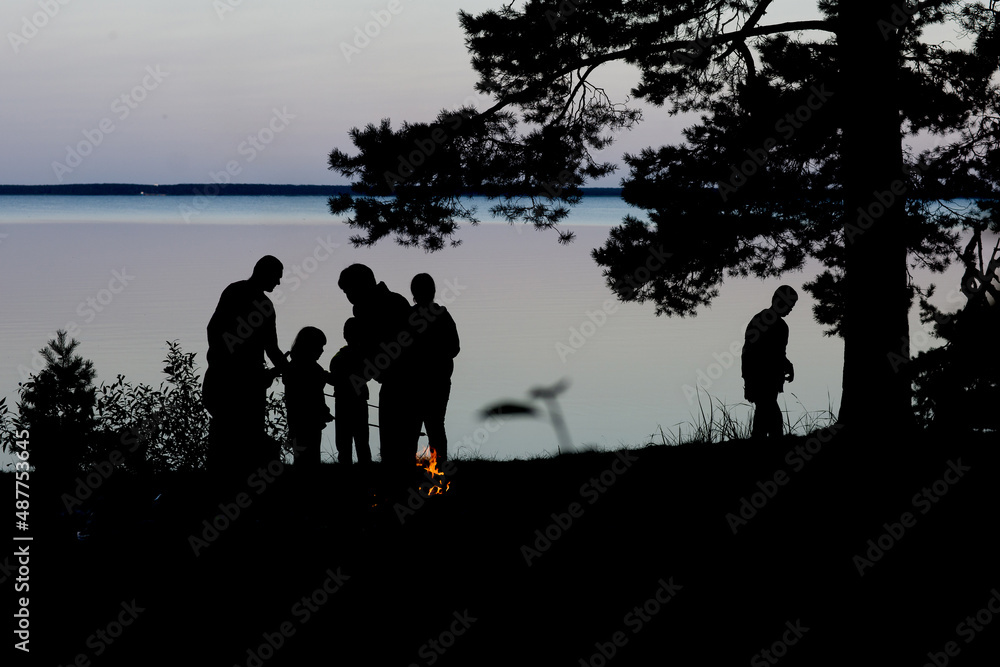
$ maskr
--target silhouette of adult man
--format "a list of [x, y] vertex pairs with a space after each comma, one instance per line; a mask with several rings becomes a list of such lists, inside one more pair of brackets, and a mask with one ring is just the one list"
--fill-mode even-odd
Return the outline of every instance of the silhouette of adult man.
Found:
[[[208, 341], [207, 366], [203, 388], [203, 402], [212, 417], [209, 436], [208, 468], [218, 473], [227, 472], [238, 473], [267, 461], [268, 451], [265, 437], [266, 391], [275, 377], [287, 368], [288, 361], [278, 346], [274, 305], [264, 292], [271, 292], [280, 282], [284, 266], [277, 258], [267, 255], [257, 262], [249, 279], [232, 283], [223, 292], [207, 327]], [[274, 371], [265, 371], [265, 354], [275, 366]]]
[[416, 419], [412, 393], [414, 388], [409, 351], [413, 341], [407, 322], [410, 310], [409, 301], [400, 294], [390, 291], [384, 282], [376, 282], [373, 271], [365, 264], [353, 264], [342, 270], [338, 283], [353, 306], [353, 314], [363, 332], [361, 350], [365, 375], [361, 380], [375, 379], [379, 384], [379, 432], [381, 461], [389, 473], [392, 483], [405, 482], [405, 475], [415, 470], [415, 459], [419, 429]]
[[435, 451], [438, 462], [447, 461], [447, 438], [444, 424], [455, 358], [460, 350], [459, 338], [455, 322], [446, 307], [434, 302], [436, 289], [433, 277], [426, 273], [419, 273], [411, 280], [411, 287], [414, 303], [408, 321], [414, 332], [413, 365], [415, 381], [419, 383], [419, 388], [414, 394], [416, 404], [418, 424], [424, 423], [428, 437], [429, 447]]
[[794, 369], [786, 354], [789, 331], [784, 319], [792, 310], [798, 299], [796, 291], [790, 286], [782, 285], [774, 292], [770, 306], [754, 316], [746, 328], [741, 364], [745, 388], [745, 398], [756, 405], [751, 436], [754, 440], [769, 437], [780, 437], [783, 433], [782, 415], [777, 402], [777, 395], [782, 392], [784, 381], [792, 382], [794, 378]]

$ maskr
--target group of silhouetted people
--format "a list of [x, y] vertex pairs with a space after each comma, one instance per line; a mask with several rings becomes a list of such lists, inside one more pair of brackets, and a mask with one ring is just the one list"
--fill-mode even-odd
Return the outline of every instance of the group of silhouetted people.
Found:
[[[351, 465], [353, 448], [361, 465], [372, 461], [369, 439], [369, 380], [379, 382], [379, 422], [382, 463], [389, 473], [402, 476], [413, 470], [422, 425], [439, 462], [448, 457], [444, 424], [455, 359], [460, 349], [456, 323], [446, 308], [434, 301], [435, 283], [427, 273], [417, 274], [410, 283], [414, 304], [376, 280], [371, 268], [360, 263], [344, 268], [337, 283], [353, 307], [353, 316], [344, 322], [343, 336], [346, 343], [333, 357], [327, 371], [318, 363], [328, 339], [318, 327], [304, 327], [297, 333], [287, 359], [278, 346], [274, 305], [266, 295], [278, 285], [283, 271], [282, 263], [271, 255], [258, 260], [250, 278], [227, 286], [208, 325], [208, 362], [203, 389], [204, 405], [211, 415], [209, 468], [218, 472], [239, 471], [280, 457], [280, 445], [265, 435], [267, 389], [279, 374], [284, 380], [288, 430], [296, 468], [306, 471], [319, 467], [322, 430], [333, 420], [338, 464]], [[326, 405], [325, 387], [333, 386], [334, 412]], [[266, 369], [265, 356], [273, 363], [273, 369]]]
[[[284, 267], [273, 255], [258, 260], [249, 279], [233, 283], [224, 290], [208, 326], [208, 361], [203, 390], [204, 405], [211, 415], [209, 469], [238, 470], [281, 457], [280, 445], [265, 435], [267, 389], [278, 375], [283, 377], [289, 431], [296, 468], [313, 471], [319, 466], [322, 431], [334, 420], [338, 464], [352, 464], [352, 447], [360, 464], [370, 464], [368, 382], [374, 379], [379, 385], [380, 459], [388, 472], [403, 475], [414, 467], [421, 427], [425, 427], [429, 446], [443, 462], [448, 456], [444, 423], [459, 340], [456, 324], [447, 309], [434, 301], [435, 283], [426, 272], [414, 276], [410, 286], [414, 304], [376, 279], [369, 266], [354, 263], [342, 270], [337, 284], [353, 307], [353, 315], [344, 322], [343, 336], [346, 343], [333, 357], [327, 371], [318, 363], [328, 339], [318, 327], [303, 327], [296, 336], [287, 359], [277, 343], [275, 308], [266, 294], [279, 284]], [[794, 377], [793, 367], [787, 358], [788, 326], [784, 321], [799, 297], [793, 288], [783, 285], [775, 291], [770, 306], [753, 317], [746, 329], [742, 357], [745, 398], [756, 406], [752, 432], [753, 439], [782, 435], [783, 427], [777, 396]], [[325, 400], [325, 387], [334, 387], [334, 410], [332, 414]], [[266, 369], [265, 355], [275, 367]]]

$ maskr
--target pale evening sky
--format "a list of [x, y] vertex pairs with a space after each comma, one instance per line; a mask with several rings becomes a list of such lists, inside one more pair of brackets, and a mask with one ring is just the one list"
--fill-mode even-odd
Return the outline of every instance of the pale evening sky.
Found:
[[[502, 0], [354, 0], [347, 2], [296, 0], [5, 0], [0, 7], [0, 24], [4, 38], [0, 57], [3, 103], [0, 107], [0, 184], [110, 183], [206, 183], [229, 166], [237, 183], [343, 184], [344, 178], [326, 169], [326, 156], [334, 146], [351, 151], [347, 130], [390, 116], [394, 124], [432, 120], [439, 110], [469, 103], [482, 107], [490, 101], [474, 92], [475, 79], [456, 14], [461, 9], [476, 13], [501, 6]], [[620, 163], [620, 154], [680, 140], [680, 129], [691, 120], [668, 116], [665, 109], [647, 108], [644, 122], [618, 140], [601, 158]], [[609, 66], [596, 80], [618, 101], [624, 101], [635, 76], [627, 66]], [[768, 22], [808, 17], [811, 7], [784, 0], [768, 13]], [[627, 172], [622, 170], [594, 185], [616, 186]]]

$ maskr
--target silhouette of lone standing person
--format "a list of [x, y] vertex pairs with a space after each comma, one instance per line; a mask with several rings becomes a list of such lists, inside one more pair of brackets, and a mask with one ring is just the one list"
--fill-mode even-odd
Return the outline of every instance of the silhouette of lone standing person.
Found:
[[433, 279], [429, 274], [423, 273], [415, 275], [410, 284], [414, 302], [409, 318], [409, 323], [414, 332], [413, 369], [419, 388], [415, 393], [418, 422], [425, 425], [430, 448], [435, 452], [439, 463], [447, 460], [447, 440], [445, 428], [445, 417], [450, 391], [455, 358], [460, 350], [457, 328], [453, 318], [445, 307], [433, 301], [436, 289]]
[[756, 404], [751, 437], [756, 440], [768, 437], [780, 437], [783, 433], [782, 415], [777, 402], [777, 395], [782, 392], [784, 381], [792, 382], [794, 378], [794, 369], [786, 354], [789, 331], [784, 319], [792, 310], [799, 296], [791, 286], [782, 285], [773, 293], [771, 305], [754, 316], [746, 328], [741, 364], [745, 388], [745, 398]]
[[367, 265], [354, 264], [344, 268], [337, 283], [353, 306], [353, 313], [363, 333], [360, 352], [363, 359], [364, 381], [374, 379], [380, 383], [379, 396], [379, 428], [381, 460], [393, 484], [406, 482], [406, 473], [414, 471], [419, 431], [413, 404], [413, 383], [408, 351], [414, 340], [408, 329], [409, 301], [400, 294], [390, 291], [384, 282], [376, 283], [374, 273]]
[[[203, 403], [212, 417], [209, 435], [208, 467], [210, 471], [238, 473], [265, 461], [268, 449], [265, 438], [266, 392], [276, 375], [287, 368], [288, 362], [278, 346], [274, 303], [264, 294], [273, 290], [280, 282], [284, 267], [277, 258], [267, 255], [257, 262], [249, 279], [232, 283], [223, 292], [207, 327], [208, 341], [207, 366], [203, 388]], [[275, 366], [273, 371], [266, 371], [264, 359], [265, 353]]]

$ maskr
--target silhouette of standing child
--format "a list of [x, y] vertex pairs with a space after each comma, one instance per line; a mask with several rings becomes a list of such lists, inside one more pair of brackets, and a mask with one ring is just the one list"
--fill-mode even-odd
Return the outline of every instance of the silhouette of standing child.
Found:
[[352, 440], [356, 448], [359, 464], [371, 463], [371, 452], [369, 442], [368, 417], [368, 406], [369, 392], [364, 373], [364, 359], [361, 349], [364, 339], [361, 322], [355, 318], [349, 318], [344, 325], [344, 338], [347, 344], [338, 351], [331, 361], [330, 366], [331, 382], [334, 388], [336, 421], [335, 428], [335, 440], [339, 463], [348, 465], [352, 464]]
[[421, 423], [425, 425], [430, 447], [435, 452], [439, 463], [447, 460], [447, 439], [444, 425], [447, 405], [449, 398], [455, 358], [460, 351], [459, 338], [455, 321], [445, 307], [433, 301], [436, 289], [433, 279], [429, 274], [423, 273], [415, 275], [411, 282], [411, 290], [415, 304], [411, 309], [408, 323], [415, 335], [412, 354], [416, 384], [413, 400]]
[[745, 398], [756, 405], [751, 436], [754, 440], [769, 437], [780, 437], [783, 433], [782, 415], [776, 398], [783, 390], [783, 383], [794, 379], [794, 368], [785, 354], [790, 330], [784, 319], [793, 309], [799, 297], [791, 286], [782, 285], [773, 293], [771, 305], [754, 316], [745, 331], [745, 342], [742, 352], [742, 373], [745, 383]]
[[292, 440], [295, 466], [310, 470], [316, 470], [320, 463], [320, 450], [322, 431], [333, 418], [324, 398], [324, 387], [331, 382], [330, 375], [317, 363], [327, 341], [322, 331], [314, 327], [304, 327], [297, 335], [290, 351], [291, 361], [283, 376], [289, 433]]

